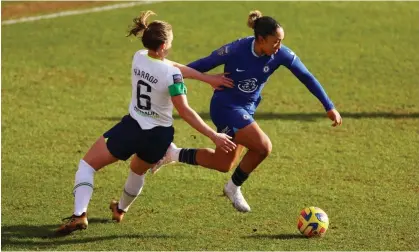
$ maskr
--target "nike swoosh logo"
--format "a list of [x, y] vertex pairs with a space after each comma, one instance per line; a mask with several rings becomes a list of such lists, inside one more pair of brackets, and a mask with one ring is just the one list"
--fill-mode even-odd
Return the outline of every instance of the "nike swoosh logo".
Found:
[[241, 70], [237, 68], [236, 71], [239, 72], [244, 72], [246, 70]]

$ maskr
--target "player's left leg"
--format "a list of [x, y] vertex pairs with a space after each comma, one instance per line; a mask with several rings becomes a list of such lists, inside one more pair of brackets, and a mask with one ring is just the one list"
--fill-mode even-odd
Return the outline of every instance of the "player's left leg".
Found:
[[222, 164], [225, 160], [229, 161], [238, 159], [243, 148], [248, 149], [242, 160], [235, 170], [231, 178], [224, 188], [224, 193], [231, 201], [236, 209], [242, 212], [249, 212], [251, 209], [242, 194], [241, 190], [241, 186], [246, 180], [250, 174], [270, 153], [272, 149], [272, 145], [269, 137], [265, 134], [254, 120], [252, 115], [246, 109], [234, 109], [230, 110], [224, 109], [222, 116], [218, 116], [214, 122], [219, 132], [225, 132], [234, 137], [234, 141], [240, 148], [231, 154], [226, 155], [222, 150], [208, 151], [208, 149], [182, 149], [179, 153], [178, 161], [190, 164], [199, 165], [220, 171], [229, 171], [232, 167], [232, 162], [226, 167]]
[[225, 153], [222, 149], [201, 148], [197, 149], [189, 148], [178, 148], [173, 144], [170, 146], [164, 158], [157, 163], [158, 164], [151, 169], [154, 174], [161, 166], [175, 162], [180, 162], [193, 165], [199, 165], [204, 167], [222, 172], [228, 172], [235, 164], [238, 160], [244, 148], [233, 139], [236, 131], [252, 123], [254, 120], [252, 116], [247, 110], [238, 108], [233, 109], [229, 108], [211, 108], [211, 117], [216, 127], [218, 132], [226, 134], [232, 137], [234, 142], [237, 144], [237, 148], [229, 153]]
[[111, 200], [110, 208], [112, 212], [112, 220], [118, 222], [122, 221], [124, 215], [135, 200], [140, 194], [142, 190], [144, 184], [146, 171], [153, 165], [148, 163], [141, 159], [135, 154], [131, 160], [129, 174], [125, 183], [123, 191], [119, 200], [119, 202], [115, 200]]
[[232, 202], [234, 207], [241, 212], [246, 212], [250, 211], [250, 207], [244, 198], [241, 192], [241, 186], [246, 181], [253, 170], [257, 168], [260, 163], [269, 155], [272, 150], [272, 144], [269, 138], [261, 129], [256, 122], [252, 122], [252, 123], [236, 132], [235, 139], [236, 142], [246, 147], [248, 150], [232, 175], [231, 179], [227, 183], [224, 188], [224, 193]]
[[112, 219], [118, 222], [122, 220], [124, 215], [128, 210], [131, 205], [141, 192], [144, 184], [145, 176], [146, 171], [150, 169], [154, 165], [165, 155], [166, 151], [173, 140], [174, 136], [174, 127], [163, 127], [159, 126], [152, 129], [142, 131], [142, 137], [136, 141], [138, 143], [137, 150], [131, 161], [130, 168], [131, 168], [119, 201], [112, 201], [110, 207], [112, 211]]
[[188, 164], [195, 165], [199, 165], [204, 167], [222, 172], [227, 172], [231, 170], [237, 162], [240, 156], [244, 149], [243, 145], [237, 145], [236, 149], [232, 151], [227, 153], [222, 150], [218, 148], [214, 149], [208, 148], [191, 149], [187, 148], [179, 148], [173, 143], [171, 143], [164, 157], [155, 165], [151, 168], [151, 172], [154, 174], [162, 167], [168, 164], [178, 162], [182, 162]]

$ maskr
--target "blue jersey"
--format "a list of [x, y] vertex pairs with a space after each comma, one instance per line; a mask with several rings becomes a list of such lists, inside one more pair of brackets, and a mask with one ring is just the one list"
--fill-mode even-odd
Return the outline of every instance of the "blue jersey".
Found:
[[254, 51], [255, 38], [252, 36], [240, 39], [228, 44], [212, 52], [209, 56], [188, 64], [188, 66], [202, 72], [206, 72], [220, 65], [224, 65], [224, 72], [229, 73], [228, 77], [234, 80], [235, 88], [226, 88], [222, 90], [214, 90], [213, 101], [220, 106], [231, 108], [242, 108], [253, 114], [261, 99], [260, 93], [272, 73], [282, 65], [288, 68], [322, 103], [326, 111], [331, 110], [334, 106], [318, 81], [307, 69], [296, 55], [287, 47], [282, 45], [275, 55], [267, 56], [258, 56]]

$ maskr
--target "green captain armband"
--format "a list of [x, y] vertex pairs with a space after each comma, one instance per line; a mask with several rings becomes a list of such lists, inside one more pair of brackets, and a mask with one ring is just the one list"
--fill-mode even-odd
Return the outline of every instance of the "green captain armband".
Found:
[[180, 83], [175, 83], [169, 86], [169, 92], [170, 96], [171, 96], [184, 95], [182, 94], [186, 95], [187, 93], [187, 89], [184, 83], [182, 82]]

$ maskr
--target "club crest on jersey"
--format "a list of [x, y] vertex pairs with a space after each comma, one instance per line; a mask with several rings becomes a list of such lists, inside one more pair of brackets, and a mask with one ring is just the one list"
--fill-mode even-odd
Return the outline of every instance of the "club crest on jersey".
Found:
[[255, 91], [258, 87], [257, 83], [257, 79], [255, 78], [250, 78], [252, 79], [248, 79], [239, 81], [238, 85], [238, 89], [242, 91], [243, 92], [247, 93], [251, 93]]
[[269, 72], [270, 69], [269, 66], [264, 66], [263, 71], [265, 73]]
[[181, 74], [174, 74], [173, 77], [173, 82], [176, 83], [183, 83], [183, 78]]
[[222, 47], [217, 50], [217, 54], [221, 56], [228, 54], [228, 46], [224, 46]]

